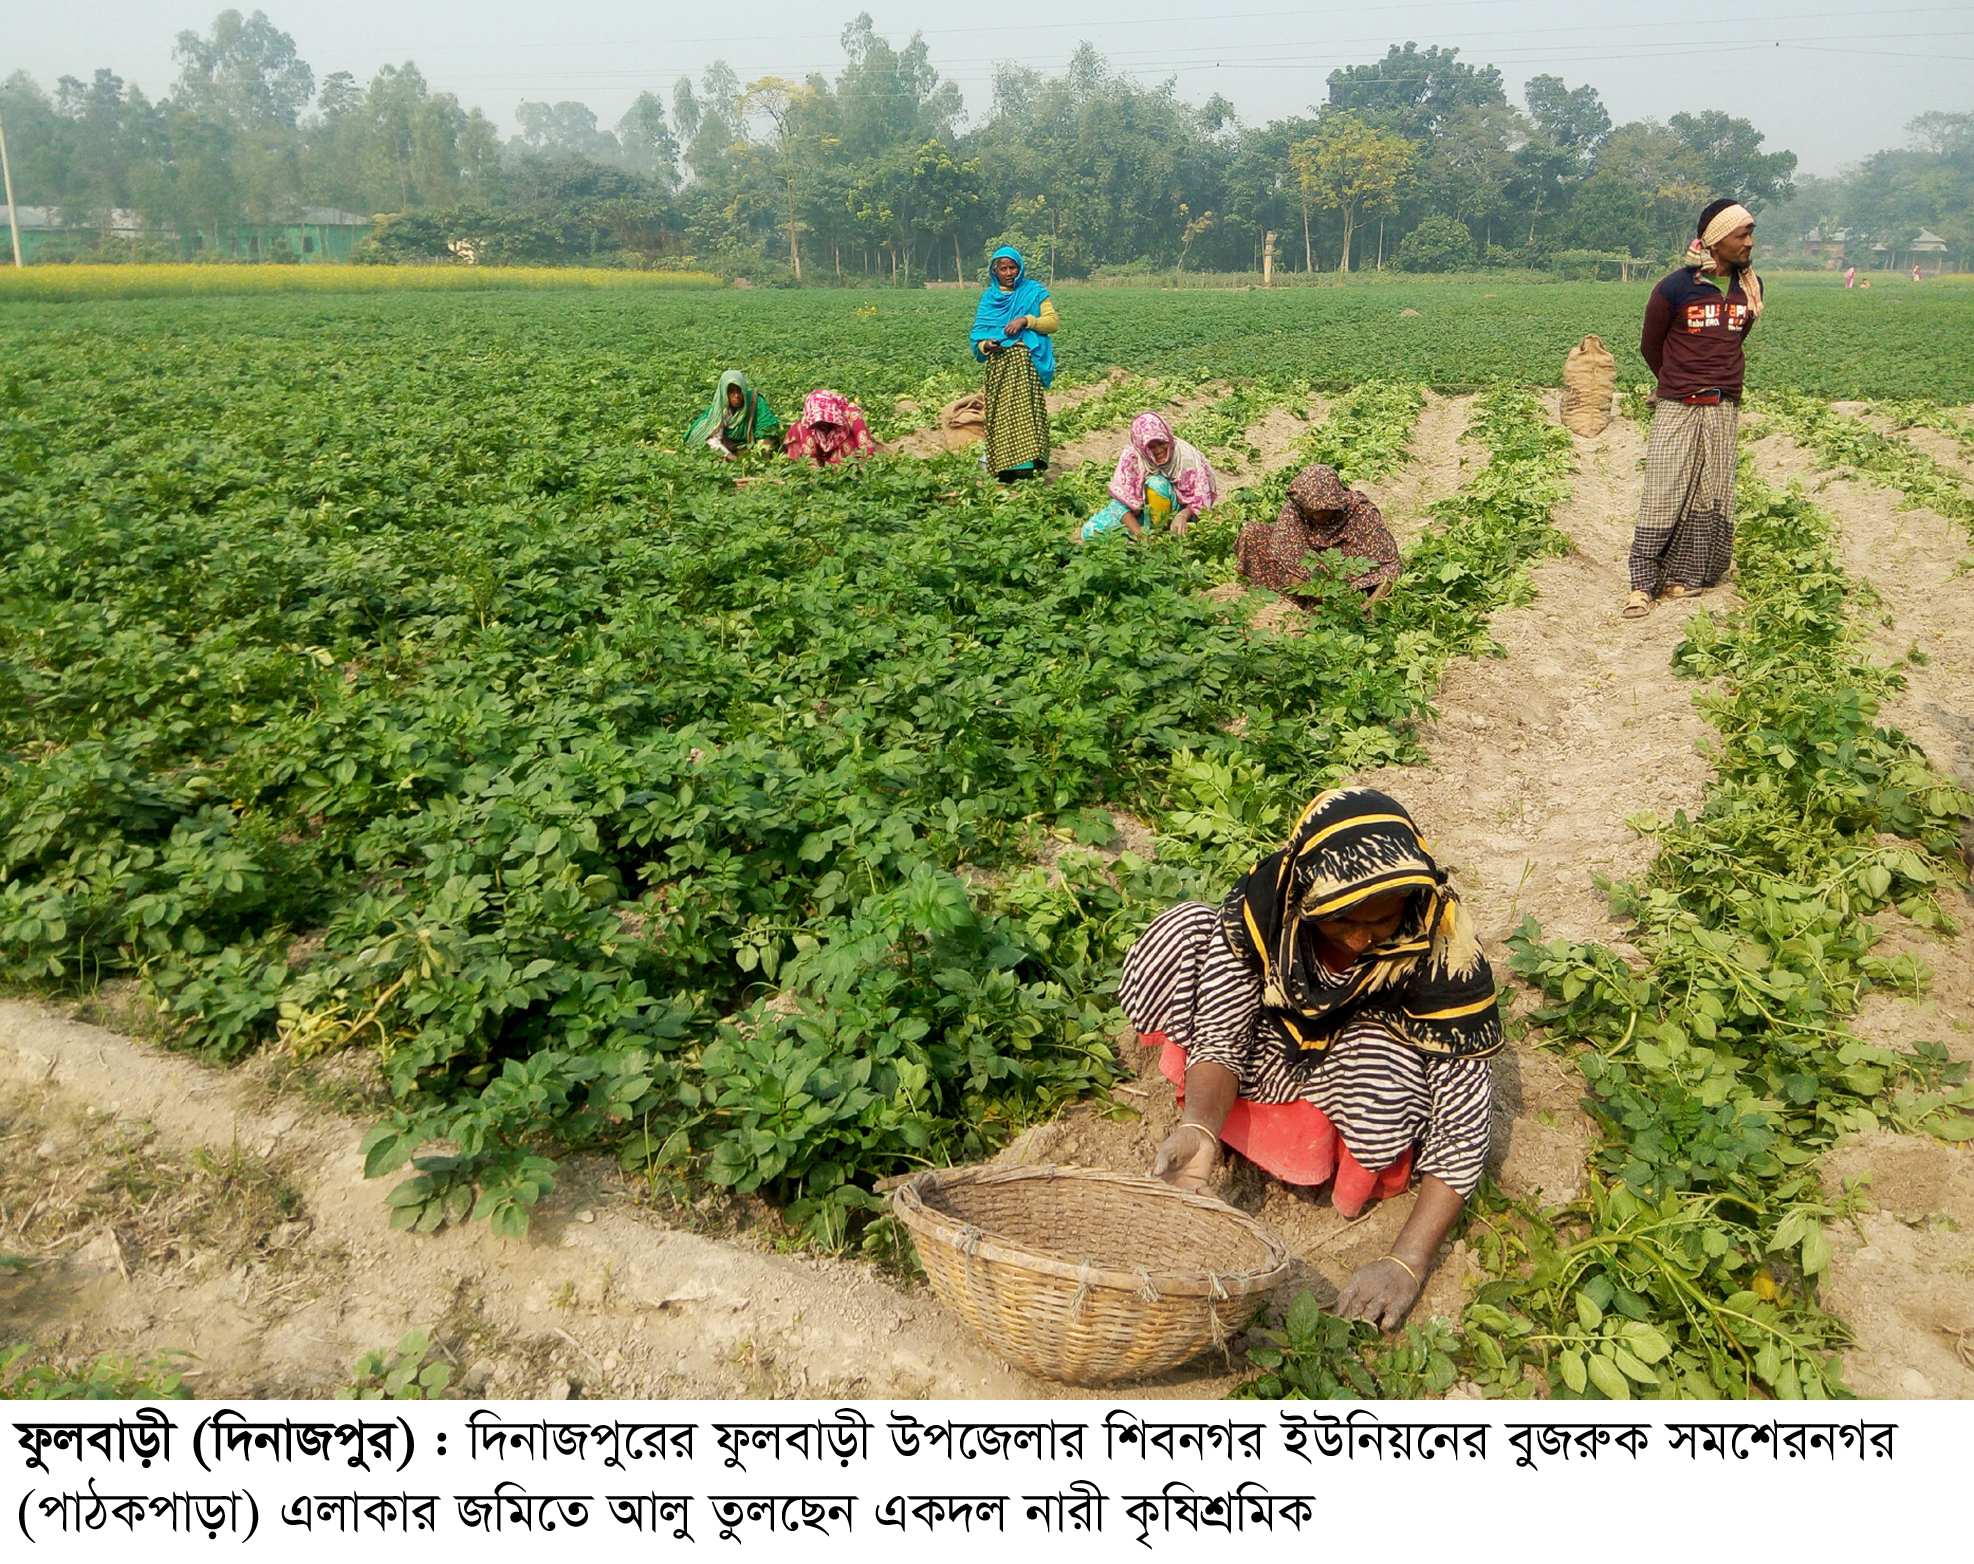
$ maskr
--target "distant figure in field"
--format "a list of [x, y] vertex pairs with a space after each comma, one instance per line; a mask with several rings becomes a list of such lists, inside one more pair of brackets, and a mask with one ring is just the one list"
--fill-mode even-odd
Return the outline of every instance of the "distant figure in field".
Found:
[[1845, 280], [1845, 287], [1848, 289], [1855, 287], [1855, 282], [1856, 266], [1847, 266], [1844, 274]]
[[1368, 495], [1345, 486], [1332, 466], [1318, 464], [1303, 468], [1293, 481], [1275, 523], [1253, 522], [1242, 529], [1235, 546], [1238, 572], [1253, 584], [1299, 600], [1295, 590], [1310, 583], [1313, 572], [1329, 573], [1320, 556], [1334, 549], [1345, 558], [1368, 562], [1370, 568], [1346, 579], [1373, 602], [1387, 595], [1401, 572], [1398, 545]]
[[1005, 483], [1045, 474], [1050, 451], [1045, 389], [1054, 379], [1054, 355], [1050, 338], [1060, 323], [1045, 286], [1027, 277], [1021, 252], [1006, 246], [996, 249], [990, 262], [991, 278], [978, 303], [969, 339], [976, 359], [985, 363], [985, 454], [987, 466]]
[[1122, 526], [1133, 538], [1164, 528], [1183, 536], [1196, 516], [1212, 506], [1218, 498], [1217, 478], [1205, 455], [1189, 443], [1177, 438], [1164, 417], [1148, 410], [1134, 417], [1126, 449], [1121, 453], [1108, 488], [1111, 498], [1107, 506], [1084, 524], [1081, 534], [1084, 541]]
[[1912, 282], [1919, 283], [1922, 279], [1922, 272], [1919, 264], [1914, 264], [1912, 271]]
[[782, 425], [763, 399], [750, 386], [745, 375], [736, 369], [722, 373], [710, 404], [691, 426], [686, 437], [688, 447], [703, 443], [724, 459], [729, 459], [756, 443], [771, 445], [778, 440]]
[[1684, 264], [1660, 282], [1648, 302], [1639, 351], [1657, 377], [1657, 401], [1648, 444], [1644, 487], [1629, 560], [1630, 590], [1621, 616], [1643, 619], [1657, 598], [1682, 599], [1721, 582], [1732, 563], [1734, 485], [1738, 410], [1745, 374], [1744, 340], [1763, 311], [1762, 284], [1751, 266], [1755, 220], [1742, 205], [1719, 199], [1702, 210]]
[[788, 428], [784, 444], [785, 453], [793, 460], [811, 462], [818, 467], [839, 465], [846, 456], [865, 457], [875, 448], [860, 406], [833, 389], [819, 388], [806, 396], [801, 419]]

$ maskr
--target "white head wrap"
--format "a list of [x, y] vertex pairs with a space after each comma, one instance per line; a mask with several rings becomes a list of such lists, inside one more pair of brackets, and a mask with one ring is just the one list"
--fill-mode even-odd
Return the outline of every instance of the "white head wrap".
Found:
[[[1713, 246], [1742, 227], [1754, 223], [1754, 215], [1740, 204], [1731, 204], [1715, 215], [1702, 234], [1689, 245], [1684, 261], [1685, 265], [1701, 267], [1714, 275], [1720, 275], [1729, 269], [1715, 259], [1712, 253]], [[1740, 280], [1754, 316], [1759, 318], [1763, 309], [1761, 283], [1751, 266], [1742, 270]]]

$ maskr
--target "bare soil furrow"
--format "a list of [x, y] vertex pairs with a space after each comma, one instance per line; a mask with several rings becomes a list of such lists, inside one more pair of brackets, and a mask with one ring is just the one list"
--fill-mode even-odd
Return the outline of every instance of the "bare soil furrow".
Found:
[[[1824, 1304], [1851, 1324], [1857, 1345], [1845, 1355], [1845, 1379], [1861, 1395], [1902, 1397], [1974, 1396], [1974, 1377], [1961, 1335], [1974, 1330], [1974, 1151], [1923, 1137], [1881, 1133], [1841, 1145], [1826, 1163], [1826, 1185], [1838, 1195], [1848, 1179], [1868, 1178], [1872, 1215], [1826, 1229], [1835, 1254], [1824, 1291]], [[1974, 787], [1974, 628], [1968, 612], [1973, 585], [1957, 571], [1966, 551], [1963, 528], [1927, 509], [1903, 509], [1899, 493], [1818, 469], [1814, 455], [1779, 433], [1751, 445], [1757, 470], [1772, 483], [1799, 482], [1840, 524], [1846, 569], [1878, 592], [1882, 612], [1864, 615], [1877, 656], [1895, 662], [1916, 648], [1927, 660], [1904, 667], [1908, 688], [1879, 715], [1917, 741], [1935, 766]], [[1931, 966], [1933, 985], [1922, 999], [1882, 992], [1867, 996], [1852, 1025], [1859, 1035], [1878, 1045], [1909, 1049], [1919, 1039], [1943, 1043], [1956, 1059], [1974, 1061], [1974, 898], [1962, 892], [1942, 900], [1963, 931], [1951, 938], [1934, 937], [1893, 915], [1880, 954], [1912, 949]]]
[[1112, 384], [1126, 377], [1127, 373], [1120, 367], [1113, 367], [1106, 378], [1083, 383], [1063, 389], [1050, 390], [1045, 395], [1046, 406], [1051, 415], [1063, 412], [1108, 390]]
[[1260, 453], [1254, 458], [1241, 457], [1238, 468], [1229, 463], [1215, 462], [1223, 496], [1258, 481], [1286, 464], [1296, 444], [1329, 414], [1325, 398], [1316, 395], [1302, 409], [1304, 417], [1298, 418], [1290, 409], [1279, 407], [1272, 409], [1265, 418], [1244, 432], [1244, 441]]
[[1967, 482], [1974, 483], [1974, 460], [1962, 448], [1959, 441], [1947, 433], [1922, 426], [1898, 427], [1890, 417], [1871, 410], [1871, 404], [1860, 402], [1832, 402], [1833, 410], [1858, 419], [1879, 434], [1905, 441], [1932, 458], [1941, 468]]
[[199, 1395], [330, 1396], [363, 1352], [392, 1345], [408, 1327], [433, 1328], [455, 1357], [455, 1380], [474, 1372], [476, 1388], [492, 1396], [724, 1397], [733, 1395], [1024, 1396], [1047, 1392], [997, 1361], [923, 1290], [900, 1291], [863, 1264], [778, 1254], [681, 1230], [633, 1203], [612, 1169], [574, 1164], [522, 1243], [493, 1238], [482, 1224], [423, 1237], [389, 1230], [382, 1200], [392, 1179], [365, 1181], [357, 1148], [363, 1124], [291, 1096], [268, 1099], [253, 1070], [227, 1074], [28, 1004], [0, 1003], [0, 1115], [15, 1163], [0, 1218], [6, 1248], [24, 1248], [15, 1223], [35, 1224], [33, 1180], [99, 1192], [95, 1207], [148, 1166], [241, 1151], [265, 1164], [300, 1209], [266, 1232], [218, 1228], [190, 1253], [151, 1254], [132, 1222], [84, 1209], [66, 1240], [32, 1246], [55, 1257], [0, 1292], [9, 1339], [30, 1339], [74, 1353], [190, 1350]]
[[1597, 439], [1576, 441], [1579, 468], [1571, 497], [1555, 519], [1574, 544], [1569, 554], [1539, 562], [1532, 572], [1538, 595], [1530, 606], [1497, 616], [1493, 629], [1506, 657], [1453, 665], [1437, 700], [1439, 720], [1425, 735], [1434, 763], [1418, 772], [1391, 773], [1429, 790], [1444, 818], [1439, 831], [1487, 937], [1498, 942], [1524, 913], [1534, 911], [1548, 932], [1578, 940], [1609, 937], [1609, 916], [1589, 874], [1628, 878], [1648, 867], [1654, 849], [1622, 823], [1640, 810], [1664, 814], [1696, 804], [1708, 770], [1696, 747], [1706, 729], [1693, 707], [1694, 685], [1672, 677], [1669, 660], [1690, 609], [1665, 603], [1640, 622], [1618, 617], [1628, 585], [1625, 565], [1640, 487], [1643, 438], [1634, 425], [1617, 420]]
[[[1594, 440], [1576, 440], [1578, 471], [1571, 498], [1555, 517], [1574, 549], [1534, 567], [1535, 602], [1497, 616], [1492, 629], [1507, 656], [1453, 665], [1436, 700], [1440, 718], [1424, 735], [1432, 763], [1369, 777], [1413, 806], [1475, 915], [1498, 973], [1506, 971], [1505, 937], [1529, 915], [1548, 937], [1601, 941], [1631, 955], [1592, 876], [1632, 879], [1649, 867], [1654, 847], [1624, 824], [1635, 813], [1696, 808], [1708, 773], [1697, 746], [1706, 731], [1694, 707], [1695, 686], [1673, 678], [1668, 663], [1690, 609], [1664, 605], [1640, 622], [1618, 617], [1627, 586], [1625, 563], [1641, 482], [1642, 435], [1629, 422], [1616, 421]], [[1517, 1049], [1506, 1066], [1520, 1073], [1520, 1113], [1514, 1080], [1502, 1083], [1511, 1114], [1499, 1128], [1502, 1183], [1518, 1194], [1541, 1188], [1551, 1201], [1575, 1194], [1592, 1133], [1575, 1104], [1582, 1088], [1574, 1071], [1545, 1055]]]
[[[1051, 454], [1051, 472], [1058, 475], [1065, 473], [1087, 461], [1114, 463], [1126, 440], [1129, 417], [1118, 423], [1090, 431], [1054, 449]], [[1199, 387], [1184, 397], [1147, 401], [1143, 410], [1158, 411], [1172, 423], [1216, 400], [1226, 392], [1224, 387]]]
[[1460, 443], [1472, 416], [1473, 396], [1445, 397], [1429, 390], [1411, 438], [1407, 464], [1385, 478], [1356, 485], [1373, 499], [1402, 547], [1428, 525], [1430, 504], [1456, 491], [1486, 459], [1484, 451]]

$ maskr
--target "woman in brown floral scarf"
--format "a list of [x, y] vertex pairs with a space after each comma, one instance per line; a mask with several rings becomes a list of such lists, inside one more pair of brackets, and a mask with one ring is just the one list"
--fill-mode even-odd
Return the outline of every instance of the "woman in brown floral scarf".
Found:
[[1349, 578], [1349, 584], [1376, 599], [1386, 594], [1401, 572], [1397, 545], [1375, 504], [1362, 492], [1347, 488], [1330, 465], [1312, 465], [1302, 470], [1291, 483], [1286, 500], [1274, 524], [1254, 522], [1241, 529], [1236, 546], [1238, 572], [1254, 584], [1295, 598], [1295, 588], [1309, 583], [1312, 569], [1323, 569], [1316, 556], [1335, 549], [1347, 559], [1368, 560], [1373, 568]]

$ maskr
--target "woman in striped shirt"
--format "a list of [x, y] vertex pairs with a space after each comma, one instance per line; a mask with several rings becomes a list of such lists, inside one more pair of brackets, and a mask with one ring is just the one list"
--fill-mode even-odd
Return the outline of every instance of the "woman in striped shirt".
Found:
[[1493, 977], [1467, 914], [1403, 807], [1383, 792], [1362, 788], [1325, 792], [1310, 805], [1283, 850], [1260, 860], [1237, 882], [1220, 908], [1184, 903], [1157, 918], [1126, 957], [1119, 1000], [1146, 1045], [1163, 1047], [1163, 1070], [1179, 1087], [1182, 1122], [1159, 1149], [1153, 1174], [1192, 1191], [1205, 1187], [1225, 1144], [1291, 1185], [1314, 1186], [1333, 1179], [1335, 1208], [1353, 1218], [1370, 1197], [1398, 1194], [1420, 1173], [1419, 1198], [1389, 1254], [1357, 1271], [1341, 1292], [1337, 1313], [1396, 1328], [1416, 1298], [1432, 1256], [1479, 1180], [1489, 1144], [1493, 1089], [1487, 1057], [1502, 1045]]

